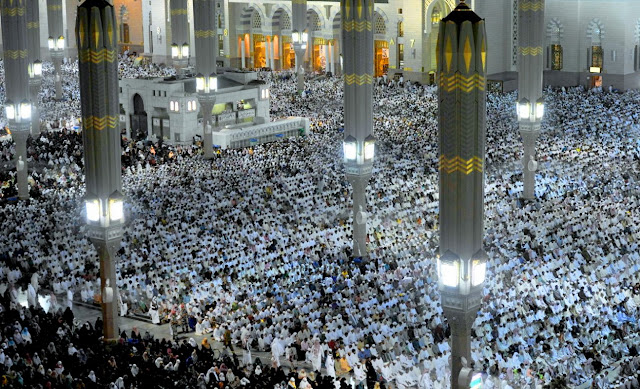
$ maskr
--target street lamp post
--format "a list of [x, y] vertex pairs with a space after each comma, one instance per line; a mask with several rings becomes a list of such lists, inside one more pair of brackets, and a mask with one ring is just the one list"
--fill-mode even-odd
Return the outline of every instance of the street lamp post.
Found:
[[209, 160], [213, 158], [212, 112], [213, 106], [215, 105], [217, 88], [217, 75], [214, 73], [207, 77], [206, 77], [199, 73], [196, 77], [196, 89], [198, 93], [198, 99], [200, 104], [203, 117], [203, 131], [204, 135], [203, 140], [204, 158]]
[[[341, 12], [345, 70], [344, 75], [344, 126], [345, 137], [343, 145], [344, 163], [347, 180], [351, 183], [353, 191], [353, 256], [367, 258], [367, 215], [366, 188], [371, 177], [375, 154], [375, 139], [373, 135], [373, 32], [372, 27], [374, 10], [374, 0], [341, 0], [340, 6]], [[305, 45], [308, 38], [303, 38]], [[352, 28], [357, 25], [363, 28]]]
[[79, 70], [82, 116], [86, 191], [85, 203], [87, 234], [99, 254], [104, 340], [115, 340], [118, 336], [117, 313], [117, 290], [115, 266], [115, 255], [120, 246], [124, 225], [121, 167], [121, 137], [119, 127], [119, 98], [116, 27], [115, 11], [113, 6], [105, 0], [86, 0], [78, 6], [76, 28], [77, 45], [79, 54]]
[[296, 61], [298, 88], [298, 93], [302, 93], [304, 90], [304, 54], [307, 48], [308, 40], [308, 32], [305, 30], [301, 32], [294, 30], [292, 33], [292, 41], [296, 57]]
[[56, 101], [62, 99], [61, 71], [61, 66], [63, 58], [64, 58], [65, 40], [64, 36], [60, 35], [59, 37], [55, 38], [50, 36], [48, 39], [48, 45], [51, 57], [54, 64], [55, 74]]
[[18, 188], [18, 197], [21, 199], [29, 199], [27, 153], [27, 140], [29, 136], [32, 116], [32, 108], [31, 103], [27, 100], [15, 104], [10, 100], [6, 100], [5, 105], [5, 114], [8, 121], [12, 137], [16, 145], [16, 165]]
[[39, 0], [27, 0], [27, 22], [28, 60], [29, 89], [32, 105], [33, 117], [31, 123], [31, 132], [34, 137], [38, 136], [40, 132], [39, 95], [42, 83], [42, 63], [40, 60], [40, 38], [39, 15]]
[[203, 143], [204, 159], [213, 159], [213, 136], [212, 132], [216, 122], [212, 119], [212, 111], [216, 101], [216, 95], [218, 88], [218, 82], [216, 61], [218, 40], [215, 31], [217, 31], [215, 12], [216, 14], [216, 4], [215, 0], [194, 0], [193, 6], [194, 10], [194, 14], [195, 42], [197, 54], [196, 61], [196, 88], [203, 118]]
[[368, 135], [363, 141], [358, 141], [354, 136], [350, 135], [345, 138], [343, 145], [343, 150], [344, 162], [347, 179], [353, 187], [353, 257], [368, 257], [366, 241], [367, 233], [367, 222], [368, 218], [366, 196], [366, 188], [371, 177], [375, 153], [375, 140], [372, 135]]
[[29, 100], [29, 79], [28, 72], [29, 68], [26, 11], [26, 5], [25, 1], [0, 0], [2, 37], [4, 50], [4, 66], [5, 70], [4, 87], [6, 92], [5, 111], [12, 137], [16, 147], [16, 162], [18, 193], [20, 200], [29, 198], [28, 177], [27, 144], [31, 126], [30, 122], [32, 114], [31, 104]]
[[184, 69], [188, 66], [190, 51], [188, 43], [185, 42], [181, 45], [175, 44], [177, 43], [172, 44], [171, 49], [173, 63], [175, 68], [179, 75], [184, 75]]
[[300, 95], [304, 90], [304, 55], [308, 41], [307, 24], [307, 0], [297, 0], [292, 2], [292, 19], [293, 29], [291, 39], [295, 54], [295, 62], [297, 77], [297, 91]]
[[487, 256], [483, 249], [484, 223], [484, 179], [486, 131], [486, 98], [487, 46], [484, 20], [472, 11], [465, 1], [461, 0], [460, 4], [439, 23], [437, 59], [439, 114], [439, 198], [440, 256], [437, 261], [438, 271], [438, 283], [441, 295], [442, 308], [451, 329], [451, 389], [463, 388], [470, 377], [468, 370], [471, 359], [471, 328], [482, 302], [482, 292], [486, 271]]
[[543, 49], [545, 28], [544, 23], [544, 0], [520, 0], [518, 43], [519, 47], [518, 64], [518, 95], [517, 112], [519, 128], [524, 146], [524, 154], [522, 162], [523, 172], [523, 198], [527, 200], [535, 200], [535, 176], [538, 165], [536, 159], [536, 142], [541, 130], [541, 122], [544, 115], [544, 102], [542, 98], [543, 70]]
[[42, 65], [41, 61], [37, 60], [29, 65], [28, 75], [29, 73], [29, 83], [30, 95], [33, 101], [32, 108], [33, 117], [31, 123], [31, 133], [35, 136], [39, 135], [40, 131], [40, 118], [38, 102], [38, 98], [42, 83]]
[[65, 43], [63, 28], [63, 23], [62, 0], [47, 0], [47, 17], [49, 37], [48, 40], [48, 46], [54, 66], [55, 70], [56, 100], [61, 100], [63, 97], [62, 93], [61, 74], [61, 64], [64, 57]]
[[465, 388], [458, 383], [465, 377], [460, 373], [466, 368], [471, 368], [471, 354], [470, 343], [472, 326], [482, 302], [482, 295], [486, 274], [487, 254], [481, 249], [474, 254], [471, 258], [463, 259], [449, 249], [437, 260], [438, 274], [438, 284], [441, 296], [442, 307], [451, 331], [452, 370], [452, 388]]
[[[188, 64], [190, 48], [189, 45], [189, 36], [188, 7], [187, 0], [170, 0], [169, 4], [170, 10], [170, 20], [172, 41], [171, 50], [171, 55], [174, 66], [180, 77], [184, 74], [184, 69]], [[194, 11], [194, 17], [198, 16]], [[196, 1], [194, 5], [198, 2]]]

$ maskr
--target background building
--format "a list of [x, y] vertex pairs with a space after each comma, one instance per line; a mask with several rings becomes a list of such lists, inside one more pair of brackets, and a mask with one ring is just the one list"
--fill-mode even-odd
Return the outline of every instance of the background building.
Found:
[[[620, 89], [640, 88], [640, 3], [621, 0], [600, 1], [592, 0], [548, 0], [545, 7], [546, 36], [544, 46], [540, 48], [545, 68], [544, 85], [575, 85], [612, 87]], [[374, 49], [375, 74], [402, 74], [404, 79], [430, 83], [434, 82], [435, 52], [438, 31], [434, 26], [456, 6], [457, 0], [393, 0], [375, 2]], [[271, 67], [275, 69], [289, 69], [295, 61], [291, 40], [291, 1], [268, 2], [261, 0], [251, 1], [222, 0], [217, 3], [216, 20], [219, 50], [218, 61], [220, 66], [240, 67], [244, 53], [246, 68]], [[127, 49], [143, 54], [158, 63], [170, 64], [171, 26], [169, 22], [169, 0], [114, 0], [121, 52]], [[467, 1], [474, 10], [486, 18], [488, 41], [492, 42], [488, 50], [488, 71], [489, 87], [512, 90], [517, 88], [518, 0]], [[309, 1], [307, 15], [309, 44], [304, 57], [306, 70], [327, 70], [340, 74], [341, 48], [339, 1]], [[63, 0], [65, 41], [68, 56], [76, 56], [74, 26], [76, 0]], [[40, 0], [40, 22], [42, 58], [48, 59], [47, 40], [46, 0]], [[189, 0], [189, 25], [192, 43], [194, 38], [192, 4]], [[192, 66], [197, 52], [192, 44], [189, 61]]]

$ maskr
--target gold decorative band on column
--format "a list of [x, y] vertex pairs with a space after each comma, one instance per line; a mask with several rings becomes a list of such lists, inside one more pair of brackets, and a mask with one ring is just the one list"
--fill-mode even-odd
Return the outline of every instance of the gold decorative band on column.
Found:
[[265, 36], [262, 34], [253, 34], [253, 41], [256, 42], [264, 42], [265, 40]]
[[83, 118], [83, 128], [87, 130], [96, 130], [101, 131], [108, 127], [111, 128], [116, 128], [119, 121], [119, 116], [113, 116], [107, 115], [103, 117], [90, 116]]
[[6, 58], [7, 58], [15, 60], [19, 58], [26, 58], [27, 56], [27, 50], [5, 50], [4, 53]]
[[172, 9], [170, 12], [170, 13], [172, 16], [179, 15], [187, 15], [188, 13], [188, 9]]
[[346, 21], [343, 23], [343, 27], [344, 31], [350, 32], [355, 30], [357, 32], [361, 32], [366, 30], [369, 31], [372, 29], [372, 25], [371, 21], [359, 21], [357, 22], [353, 20], [349, 20], [351, 21]]
[[531, 11], [536, 12], [540, 11], [544, 9], [544, 5], [542, 1], [533, 1], [529, 2], [525, 1], [521, 1], [520, 6], [520, 10], [525, 11]]
[[306, 4], [307, 2], [307, 0], [292, 0], [292, 4]]
[[455, 172], [459, 172], [468, 175], [474, 171], [479, 173], [483, 172], [484, 163], [482, 159], [476, 156], [471, 158], [467, 160], [462, 159], [459, 155], [452, 158], [448, 158], [444, 155], [440, 155], [440, 163], [439, 170], [445, 173], [450, 174]]
[[34, 29], [39, 28], [39, 22], [35, 21], [37, 22], [27, 22], [27, 29]]
[[21, 7], [6, 7], [2, 9], [2, 14], [6, 16], [14, 16], [18, 15], [19, 16], [23, 16], [25, 13], [26, 8], [23, 6]]
[[372, 84], [373, 82], [373, 76], [370, 74], [360, 74], [362, 75], [354, 74], [347, 74], [343, 77], [345, 77], [345, 83], [348, 85], [352, 85], [354, 84], [359, 85]]
[[62, 4], [56, 4], [52, 5], [48, 5], [47, 8], [50, 11], [62, 11]]
[[447, 75], [440, 75], [439, 80], [439, 88], [441, 88], [447, 92], [451, 92], [457, 89], [468, 93], [475, 89], [482, 91], [484, 91], [486, 86], [486, 78], [476, 73], [475, 73], [470, 76], [466, 77], [458, 73], [449, 76]]
[[529, 55], [534, 56], [541, 55], [542, 53], [542, 47], [538, 46], [539, 47], [520, 47], [520, 53], [525, 56]]
[[291, 37], [289, 36], [284, 36], [284, 34], [281, 38], [281, 40], [283, 44], [290, 43], [291, 43]]
[[117, 59], [117, 55], [115, 50], [108, 50], [104, 47], [102, 50], [96, 51], [89, 49], [80, 50], [79, 57], [80, 62], [85, 62], [99, 63], [104, 61], [109, 62], [113, 62]]
[[195, 36], [195, 38], [210, 38], [215, 37], [216, 33], [212, 30], [195, 30], [194, 34]]
[[328, 44], [326, 39], [324, 38], [318, 37], [314, 37], [313, 40], [313, 44], [316, 45], [324, 45]]

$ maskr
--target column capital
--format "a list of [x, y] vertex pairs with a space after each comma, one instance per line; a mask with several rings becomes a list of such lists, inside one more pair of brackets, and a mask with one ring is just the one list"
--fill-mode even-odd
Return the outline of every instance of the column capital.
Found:
[[11, 136], [14, 141], [26, 141], [30, 134], [30, 122], [17, 122], [9, 121], [9, 127], [11, 132]]
[[361, 165], [357, 164], [345, 164], [345, 169], [348, 181], [366, 180], [368, 182], [372, 174], [373, 163], [366, 163]]
[[540, 134], [540, 125], [523, 126], [520, 126], [520, 134], [523, 140], [525, 146], [534, 146], [536, 141]]
[[209, 105], [213, 106], [216, 103], [217, 95], [216, 93], [208, 93], [198, 92], [197, 95], [198, 100], [201, 105], [202, 106]]
[[107, 227], [94, 226], [88, 225], [87, 228], [87, 236], [92, 243], [98, 248], [106, 248], [112, 256], [113, 254], [119, 246], [123, 236], [124, 230], [123, 225]]

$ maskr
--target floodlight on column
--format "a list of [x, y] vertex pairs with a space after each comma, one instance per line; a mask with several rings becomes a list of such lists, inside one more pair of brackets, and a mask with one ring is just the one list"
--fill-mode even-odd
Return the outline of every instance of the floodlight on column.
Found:
[[5, 110], [6, 116], [8, 120], [15, 120], [16, 118], [16, 108], [12, 101], [10, 100], [6, 100], [5, 103]]
[[544, 114], [544, 101], [541, 97], [536, 103], [535, 112], [535, 118], [539, 120], [543, 118]]
[[343, 149], [345, 162], [349, 163], [353, 163], [357, 161], [357, 140], [352, 136], [348, 136], [343, 143]]
[[205, 90], [205, 81], [204, 76], [200, 73], [196, 75], [196, 90], [199, 92], [204, 92]]
[[100, 203], [99, 199], [87, 197], [85, 200], [85, 205], [87, 222], [98, 222], [100, 219]]
[[308, 41], [308, 32], [305, 30], [306, 31], [302, 32], [301, 39], [302, 49], [306, 49]]
[[438, 271], [439, 279], [442, 284], [447, 287], [453, 288], [457, 288], [459, 284], [460, 278], [460, 258], [455, 254], [448, 250], [445, 254], [438, 259]]
[[218, 88], [218, 81], [216, 73], [212, 73], [209, 77], [209, 90], [213, 92], [217, 92]]
[[521, 99], [517, 104], [518, 119], [521, 120], [526, 120], [530, 118], [531, 114], [531, 105], [528, 99]]
[[31, 103], [27, 100], [25, 100], [21, 102], [20, 107], [20, 118], [22, 121], [26, 121], [31, 119], [32, 113], [32, 108]]
[[292, 43], [295, 44], [299, 44], [301, 40], [300, 34], [297, 30], [293, 30], [292, 33]]
[[51, 50], [55, 49], [55, 41], [53, 37], [51, 36], [49, 36], [48, 39], [48, 48]]
[[180, 53], [179, 54], [179, 49], [178, 45], [174, 43], [174, 44], [171, 45], [171, 55], [174, 59], [178, 58]]
[[42, 63], [40, 60], [36, 60], [33, 64], [33, 74], [37, 77], [43, 76], [42, 75]]
[[189, 56], [189, 44], [187, 44], [186, 42], [182, 45], [181, 50], [182, 59], [183, 58], [188, 58]]
[[115, 191], [109, 198], [108, 206], [109, 217], [110, 221], [115, 222], [124, 222], [124, 209], [123, 207], [124, 203], [124, 199], [122, 195], [119, 191]]
[[364, 142], [364, 159], [366, 162], [373, 161], [375, 153], [375, 139], [372, 135], [368, 135]]
[[64, 43], [65, 39], [64, 36], [60, 35], [62, 36], [58, 37], [56, 45], [57, 50], [61, 50], [64, 49]]
[[438, 277], [444, 286], [451, 288], [457, 288], [460, 282], [460, 257], [448, 251], [448, 252], [438, 259]]
[[488, 257], [485, 251], [481, 249], [472, 256], [471, 261], [471, 283], [473, 287], [479, 286], [484, 283], [486, 276], [486, 266]]

